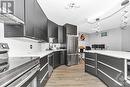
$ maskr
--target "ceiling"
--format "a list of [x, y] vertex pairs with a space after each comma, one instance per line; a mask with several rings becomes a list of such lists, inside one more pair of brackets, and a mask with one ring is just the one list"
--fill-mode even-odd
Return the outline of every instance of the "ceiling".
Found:
[[[121, 8], [121, 6], [120, 5], [123, 0], [39, 0], [39, 2], [43, 10], [49, 19], [60, 25], [65, 25], [63, 24], [68, 23], [73, 24], [78, 26], [78, 31], [88, 33], [92, 33], [96, 31], [94, 30], [93, 29], [94, 25], [87, 22], [87, 19], [91, 19], [90, 20], [94, 19], [98, 17], [102, 17], [102, 18], [107, 16], [111, 14]], [[100, 22], [101, 27], [100, 25], [101, 30], [103, 30], [115, 28], [120, 26], [121, 20], [121, 12], [118, 12], [118, 13], [107, 19]], [[70, 3], [71, 2], [76, 2], [80, 7], [78, 8], [66, 9], [68, 3]], [[128, 6], [129, 11], [130, 10], [130, 6]], [[129, 16], [130, 18], [130, 14], [128, 14]]]

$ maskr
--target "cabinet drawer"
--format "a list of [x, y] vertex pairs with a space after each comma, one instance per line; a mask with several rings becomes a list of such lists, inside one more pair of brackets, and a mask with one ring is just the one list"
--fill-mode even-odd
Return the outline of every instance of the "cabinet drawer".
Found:
[[94, 53], [85, 53], [85, 58], [89, 58], [96, 59], [96, 54]]
[[97, 56], [97, 60], [109, 65], [113, 67], [122, 71], [124, 71], [124, 67], [122, 67], [124, 64], [124, 59], [118, 58], [113, 57], [99, 54]]
[[103, 71], [102, 73], [99, 69], [97, 72], [99, 78], [109, 87], [123, 87], [123, 85], [119, 83], [118, 83], [106, 75], [105, 75]]
[[96, 75], [96, 71], [95, 67], [92, 67], [88, 65], [85, 65], [85, 72], [87, 72], [91, 74]]
[[96, 66], [96, 61], [91, 60], [87, 59], [85, 59], [85, 64], [92, 65], [92, 66]]
[[44, 68], [44, 65], [42, 69], [40, 69], [39, 79], [42, 79], [47, 72], [48, 70], [48, 63]]
[[40, 87], [45, 87], [46, 84], [49, 78], [47, 73], [46, 75], [40, 84]]
[[46, 56], [40, 59], [40, 68], [42, 68], [48, 61], [48, 57]]
[[99, 69], [114, 79], [121, 83], [122, 82], [121, 80], [122, 76], [124, 79], [124, 73], [121, 71], [117, 71], [117, 70], [106, 66], [100, 63], [97, 63], [97, 68]]

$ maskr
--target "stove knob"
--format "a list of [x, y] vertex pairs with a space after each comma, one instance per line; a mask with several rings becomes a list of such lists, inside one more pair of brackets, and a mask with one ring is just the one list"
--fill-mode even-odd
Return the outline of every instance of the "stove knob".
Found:
[[6, 45], [2, 45], [2, 48], [6, 48]]

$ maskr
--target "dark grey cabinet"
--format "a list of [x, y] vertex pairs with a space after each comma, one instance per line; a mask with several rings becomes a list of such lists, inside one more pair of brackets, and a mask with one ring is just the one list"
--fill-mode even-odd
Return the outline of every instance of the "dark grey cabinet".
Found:
[[66, 63], [67, 55], [67, 51], [60, 51], [60, 63], [61, 65], [65, 65]]
[[58, 25], [50, 20], [48, 20], [48, 39], [50, 37], [54, 38], [54, 43], [57, 43], [58, 41]]
[[58, 43], [62, 43], [60, 44], [66, 43], [66, 32], [64, 28], [63, 27], [63, 26], [58, 25]]
[[25, 19], [25, 35], [28, 37], [33, 38], [31, 37], [35, 38], [34, 35], [34, 16], [35, 18], [34, 13], [34, 4], [35, 0], [25, 0], [25, 16], [26, 14]]
[[97, 57], [97, 75], [103, 82], [104, 80], [104, 84], [105, 83], [110, 87], [124, 87], [124, 59], [120, 58], [117, 58], [109, 56], [98, 54]]
[[47, 18], [43, 11], [39, 5], [37, 1], [38, 0], [16, 0], [15, 5], [16, 6], [18, 7], [15, 7], [15, 12], [14, 14], [19, 18], [23, 20], [24, 20], [25, 24], [24, 25], [20, 24], [4, 24], [4, 33], [5, 37], [27, 37], [33, 39], [39, 40], [43, 40], [48, 41], [47, 28]]
[[[96, 76], [101, 80], [109, 87], [125, 87], [124, 80], [124, 62], [125, 62], [123, 58], [118, 58], [110, 56], [100, 54], [96, 53], [86, 52], [85, 55], [85, 71]], [[126, 84], [126, 85], [130, 86], [127, 84]]]
[[15, 12], [14, 10], [14, 15], [23, 21], [24, 21], [25, 17], [24, 19], [24, 11], [25, 3], [24, 5], [25, 1], [26, 0], [14, 0], [15, 3], [14, 8]]
[[54, 69], [58, 67], [59, 65], [60, 67], [60, 51], [56, 51], [55, 53], [54, 51]]
[[70, 24], [65, 24], [64, 27], [65, 30], [66, 28], [66, 33], [70, 35], [77, 35], [77, 26]]
[[85, 72], [87, 72], [94, 75], [97, 75], [97, 59], [96, 55], [98, 54], [92, 53], [87, 52], [86, 54], [85, 52]]
[[58, 43], [63, 43], [63, 26], [58, 25]]
[[32, 10], [34, 10], [34, 19], [33, 17], [34, 25], [35, 25], [34, 28], [34, 36], [39, 39], [42, 40], [48, 41], [47, 34], [48, 36], [47, 31], [47, 18], [40, 6], [36, 0], [34, 3], [34, 7], [36, 7]]
[[54, 53], [52, 53], [48, 55], [49, 61], [49, 65], [52, 67], [54, 67]]
[[44, 87], [49, 78], [48, 74], [49, 76], [48, 69], [48, 56], [44, 56], [46, 57], [40, 58], [40, 70], [38, 74], [38, 87]]

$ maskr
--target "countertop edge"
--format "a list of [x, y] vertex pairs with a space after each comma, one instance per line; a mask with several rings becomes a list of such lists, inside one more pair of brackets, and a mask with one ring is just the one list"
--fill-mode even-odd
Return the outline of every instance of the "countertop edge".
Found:
[[106, 50], [101, 50], [103, 51], [99, 50], [95, 50], [91, 51], [85, 51], [84, 53], [88, 52], [91, 53], [95, 53], [104, 55], [114, 57], [119, 58], [122, 59], [120, 58], [126, 59], [130, 59], [130, 52], [116, 51], [112, 51], [108, 50], [110, 51]]

